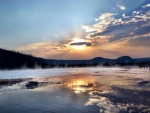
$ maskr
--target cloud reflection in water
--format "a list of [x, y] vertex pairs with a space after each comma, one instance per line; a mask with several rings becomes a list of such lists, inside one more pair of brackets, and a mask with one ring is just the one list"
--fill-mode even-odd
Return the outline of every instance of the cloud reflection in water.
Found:
[[[87, 93], [89, 94], [89, 98], [87, 102], [86, 101], [85, 106], [90, 106], [94, 105], [99, 106], [100, 110], [99, 112], [102, 113], [119, 113], [126, 112], [124, 113], [142, 112], [149, 113], [150, 111], [150, 98], [149, 100], [150, 91], [138, 86], [131, 84], [131, 80], [133, 81], [134, 79], [125, 79], [121, 77], [122, 80], [119, 79], [120, 77], [119, 78], [115, 77], [107, 79], [104, 78], [103, 81], [106, 81], [102, 84], [99, 82], [101, 77], [98, 78], [100, 79], [89, 79], [89, 76], [87, 80], [86, 76], [85, 75], [82, 79], [82, 77], [74, 80], [74, 79], [68, 82], [65, 82], [63, 85], [69, 88], [75, 92], [76, 94]], [[116, 82], [117, 83], [118, 83], [118, 85], [106, 84], [114, 80], [115, 78]], [[120, 81], [127, 82], [125, 85], [119, 84], [122, 82]]]
[[[3, 99], [4, 100], [0, 102], [3, 106], [5, 99], [6, 101], [8, 97], [13, 100], [11, 101], [15, 103], [18, 96], [19, 95], [20, 95], [22, 99], [16, 102], [19, 104], [19, 105], [23, 103], [31, 103], [26, 99], [28, 94], [29, 100], [33, 101], [32, 105], [41, 105], [43, 106], [38, 109], [45, 109], [55, 111], [57, 111], [59, 107], [64, 108], [59, 110], [59, 113], [66, 113], [64, 109], [68, 110], [72, 113], [73, 111], [76, 113], [76, 109], [77, 110], [81, 112], [98, 113], [139, 113], [139, 112], [143, 113], [149, 113], [150, 111], [150, 101], [149, 97], [150, 93], [150, 83], [146, 82], [143, 81], [148, 80], [143, 77], [145, 74], [142, 75], [136, 72], [136, 73], [131, 70], [131, 72], [124, 70], [120, 70], [118, 74], [118, 71], [112, 71], [115, 73], [113, 73], [109, 71], [110, 75], [109, 75], [105, 72], [100, 72], [91, 74], [87, 73], [79, 73], [70, 75], [66, 75], [62, 76], [37, 78], [33, 79], [33, 83], [32, 81], [27, 81], [29, 82], [25, 85], [28, 90], [23, 89], [24, 93], [22, 95], [21, 91], [14, 91], [5, 93], [1, 99]], [[137, 85], [142, 82], [146, 83], [145, 84], [141, 86]], [[7, 89], [5, 90], [9, 91], [11, 87], [6, 87]], [[50, 104], [50, 108], [45, 105]], [[51, 109], [52, 105], [57, 107], [52, 108]], [[68, 109], [68, 107], [72, 108], [73, 109]], [[39, 103], [35, 102], [39, 100]], [[3, 109], [4, 112], [7, 109]]]

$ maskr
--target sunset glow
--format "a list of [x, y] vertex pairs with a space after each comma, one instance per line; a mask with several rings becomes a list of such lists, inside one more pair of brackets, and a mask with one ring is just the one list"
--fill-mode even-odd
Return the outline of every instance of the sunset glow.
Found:
[[[0, 44], [2, 48], [6, 48], [12, 50], [18, 51], [26, 54], [30, 54], [34, 56], [50, 59], [90, 59], [96, 57], [115, 58], [128, 55], [129, 56], [138, 58], [143, 57], [149, 57], [150, 55], [149, 48], [150, 44], [150, 36], [149, 32], [150, 22], [150, 6], [149, 0], [114, 0], [116, 1], [108, 0], [100, 0], [74, 1], [66, 0], [62, 3], [63, 2], [59, 0], [53, 1], [40, 1], [36, 3], [32, 1], [15, 1], [14, 2], [10, 1], [9, 2], [1, 1], [0, 5], [1, 15], [0, 22], [2, 23], [0, 27]], [[61, 6], [59, 6], [58, 2], [61, 2]], [[30, 4], [34, 4], [33, 6]]]
[[78, 50], [82, 50], [86, 49], [86, 46], [85, 45], [82, 45], [78, 46], [71, 46], [73, 49]]
[[[69, 44], [72, 49], [79, 50], [86, 50], [87, 48], [86, 43], [90, 42], [89, 41], [79, 38], [75, 37], [75, 39], [74, 37], [70, 43], [69, 41]], [[84, 45], [84, 43], [85, 43], [85, 44]]]
[[150, 113], [150, 0], [0, 0], [0, 100], [0, 113], [82, 113]]

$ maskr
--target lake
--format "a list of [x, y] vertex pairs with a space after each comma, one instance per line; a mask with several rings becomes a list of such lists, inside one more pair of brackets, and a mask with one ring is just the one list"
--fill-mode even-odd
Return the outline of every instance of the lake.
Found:
[[11, 71], [6, 70], [0, 71], [0, 113], [68, 113], [127, 113], [150, 113], [150, 71], [146, 69], [140, 69], [136, 67], [123, 67], [125, 68], [117, 67], [112, 68], [96, 67], [90, 67], [88, 68], [58, 68], [52, 69], [18, 70], [9, 70]]

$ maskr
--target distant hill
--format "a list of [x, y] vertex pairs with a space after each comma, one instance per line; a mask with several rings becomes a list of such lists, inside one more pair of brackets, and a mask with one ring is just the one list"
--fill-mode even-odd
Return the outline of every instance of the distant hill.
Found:
[[0, 50], [0, 69], [14, 69], [31, 68], [43, 68], [60, 67], [78, 67], [95, 66], [99, 65], [106, 66], [113, 66], [118, 65], [122, 66], [129, 65], [141, 65], [150, 63], [150, 58], [132, 58], [129, 56], [122, 56], [116, 59], [112, 59], [100, 57], [96, 57], [92, 59], [86, 60], [63, 60], [47, 59], [35, 57], [31, 55], [28, 55], [24, 54], [14, 51], [7, 50], [1, 49]]
[[100, 57], [96, 57], [92, 59], [86, 60], [59, 60], [45, 59], [45, 63], [46, 61], [50, 66], [51, 64], [51, 67], [59, 66], [64, 67], [79, 67], [94, 66], [100, 65], [105, 66], [113, 66], [118, 65], [122, 66], [129, 65], [141, 65], [150, 63], [150, 58], [132, 58], [129, 56], [122, 56], [120, 57], [116, 58], [118, 59], [112, 59]]
[[118, 64], [122, 63], [120, 64], [125, 63], [134, 63], [134, 59], [130, 58], [132, 57], [127, 56], [123, 56], [121, 57], [120, 57], [116, 59], [116, 63]]

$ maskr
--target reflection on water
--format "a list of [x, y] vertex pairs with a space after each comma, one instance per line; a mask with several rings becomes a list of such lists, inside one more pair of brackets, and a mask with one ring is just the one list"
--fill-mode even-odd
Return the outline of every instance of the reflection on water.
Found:
[[0, 84], [0, 113], [68, 113], [126, 113], [150, 113], [150, 83], [145, 74], [147, 72], [137, 72], [129, 70], [124, 70], [114, 71], [113, 69], [112, 76], [104, 72], [97, 72], [92, 74], [86, 73], [79, 73], [70, 75], [51, 77], [44, 77], [25, 80], [18, 81], [18, 83], [12, 85]]
[[92, 92], [90, 93], [91, 95], [88, 102], [85, 103], [86, 106], [92, 105], [96, 105], [100, 107], [100, 112], [111, 113], [111, 112], [115, 113], [122, 112], [137, 112], [135, 113], [141, 112], [145, 112], [149, 113], [150, 111], [150, 101], [149, 96], [150, 92], [144, 91], [134, 90], [130, 90], [122, 88], [121, 88], [116, 87], [111, 89], [115, 92], [104, 93], [102, 94], [103, 93], [96, 91], [98, 92]]
[[85, 80], [79, 80], [81, 79], [73, 81], [68, 82], [64, 82], [63, 85], [69, 88], [75, 92], [77, 94], [81, 94], [79, 93], [86, 92], [92, 90], [94, 90], [96, 88], [96, 84], [94, 83], [89, 83], [89, 82]]

